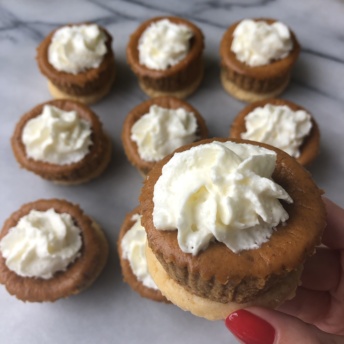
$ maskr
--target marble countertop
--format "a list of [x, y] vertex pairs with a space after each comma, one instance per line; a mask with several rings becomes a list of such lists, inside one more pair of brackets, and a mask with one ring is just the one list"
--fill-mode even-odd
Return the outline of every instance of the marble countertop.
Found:
[[[197, 318], [171, 305], [160, 304], [140, 297], [122, 281], [116, 247], [116, 242], [120, 226], [126, 213], [135, 207], [142, 183], [141, 175], [127, 162], [122, 148], [120, 136], [123, 121], [128, 111], [147, 98], [140, 90], [136, 79], [126, 63], [125, 50], [129, 36], [142, 21], [157, 15], [175, 15], [184, 17], [196, 23], [203, 31], [206, 38], [205, 61], [205, 78], [198, 91], [187, 100], [200, 111], [207, 121], [211, 136], [227, 136], [231, 122], [244, 104], [227, 95], [222, 88], [219, 79], [219, 42], [226, 28], [233, 22], [246, 17], [272, 17], [287, 23], [297, 35], [302, 46], [302, 52], [294, 70], [291, 83], [283, 97], [304, 106], [313, 114], [321, 129], [321, 151], [319, 157], [309, 168], [315, 180], [330, 198], [343, 205], [344, 201], [344, 58], [343, 30], [344, 0], [259, 0], [181, 1], [137, 0], [121, 1], [91, 0], [49, 1], [1, 0], [0, 5], [0, 103], [1, 107], [0, 144], [0, 187], [1, 193], [0, 224], [24, 203], [41, 198], [64, 198], [78, 204], [100, 224], [106, 233], [111, 249], [109, 261], [102, 275], [90, 289], [77, 296], [53, 303], [37, 304], [26, 304], [7, 294], [4, 287], [0, 286], [0, 343], [113, 343], [208, 343], [212, 341], [219, 343], [236, 343], [221, 321], [212, 322]], [[114, 48], [118, 70], [117, 80], [110, 95], [92, 108], [99, 115], [113, 142], [113, 153], [111, 165], [102, 177], [88, 184], [74, 187], [57, 186], [19, 168], [11, 151], [10, 138], [20, 116], [39, 103], [50, 99], [45, 78], [39, 73], [35, 59], [37, 45], [53, 29], [63, 24], [84, 21], [93, 21], [106, 27], [114, 37]]]

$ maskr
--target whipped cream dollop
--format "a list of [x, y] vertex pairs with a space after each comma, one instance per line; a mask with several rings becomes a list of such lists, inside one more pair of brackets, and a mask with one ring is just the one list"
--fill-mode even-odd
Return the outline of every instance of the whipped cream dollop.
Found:
[[105, 33], [95, 24], [66, 26], [59, 29], [55, 32], [51, 40], [48, 50], [48, 61], [56, 70], [66, 72], [66, 73], [77, 74], [89, 69], [99, 67], [107, 51], [106, 42], [107, 38]]
[[24, 126], [22, 134], [22, 141], [25, 147], [27, 156], [35, 160], [61, 165], [69, 164], [79, 161], [85, 157], [89, 150], [92, 143], [91, 136], [92, 132], [90, 123], [80, 117], [76, 111], [65, 111], [54, 106], [49, 105], [45, 105], [41, 114], [29, 120]]
[[293, 43], [290, 32], [287, 26], [280, 22], [274, 22], [273, 24], [269, 24], [264, 21], [257, 21], [246, 19], [240, 22], [233, 33], [233, 39], [231, 49], [235, 54], [238, 60], [252, 67], [265, 65], [275, 60], [281, 59], [287, 56], [293, 47]]
[[147, 262], [146, 258], [145, 249], [147, 241], [146, 233], [144, 228], [141, 224], [141, 216], [137, 214], [132, 216], [132, 221], [136, 221], [135, 222], [132, 227], [126, 232], [121, 241], [122, 255], [123, 258], [128, 260], [132, 271], [138, 280], [145, 286], [149, 288], [157, 290], [158, 288], [152, 278], [148, 270]]
[[50, 279], [57, 271], [65, 271], [69, 264], [73, 263], [80, 254], [80, 250], [82, 245], [81, 232], [79, 228], [75, 225], [72, 216], [66, 213], [56, 213], [54, 209], [50, 209], [46, 211], [41, 211], [31, 210], [30, 213], [22, 217], [18, 222], [16, 226], [11, 228], [8, 233], [4, 236], [0, 243], [0, 249], [6, 265], [10, 270], [23, 277], [33, 277], [45, 279]]
[[131, 138], [137, 145], [140, 158], [146, 161], [159, 161], [167, 155], [171, 153], [176, 149], [184, 145], [195, 141], [197, 138], [196, 132], [198, 127], [195, 115], [191, 112], [187, 111], [183, 108], [173, 109], [164, 108], [156, 105], [152, 105], [149, 110], [149, 112], [141, 117], [131, 128]]
[[303, 110], [294, 111], [286, 105], [281, 106], [279, 105], [266, 104], [265, 106], [256, 108], [245, 117], [246, 132], [241, 133], [241, 138], [251, 140], [267, 143], [283, 150], [292, 156], [296, 158], [300, 156], [300, 151], [299, 149], [302, 144], [305, 137], [309, 134], [312, 127], [311, 117], [310, 114]]
[[223, 243], [235, 253], [244, 250], [257, 248], [267, 241], [277, 225], [286, 221], [289, 216], [278, 199], [291, 203], [292, 199], [285, 190], [271, 179], [276, 164], [276, 152], [254, 145], [215, 141], [211, 143], [196, 146], [190, 149], [176, 154], [164, 165], [161, 175], [155, 184], [153, 199], [154, 204], [153, 215], [154, 226], [159, 230], [178, 230], [177, 238], [181, 251], [195, 255], [206, 248], [211, 241], [216, 240]]
[[151, 23], [149, 27], [144, 31], [139, 40], [138, 48], [139, 52], [139, 63], [151, 69], [158, 70], [164, 70], [178, 63], [185, 58], [189, 51], [190, 47], [190, 40], [193, 35], [193, 31], [188, 26], [181, 24], [176, 24], [167, 19], [163, 19], [156, 22]]

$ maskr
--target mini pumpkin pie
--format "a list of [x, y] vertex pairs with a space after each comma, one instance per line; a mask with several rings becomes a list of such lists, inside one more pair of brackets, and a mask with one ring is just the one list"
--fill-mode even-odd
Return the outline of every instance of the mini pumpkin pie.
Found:
[[168, 95], [180, 98], [184, 98], [192, 94], [198, 87], [203, 77], [203, 60], [202, 55], [204, 47], [204, 38], [200, 29], [192, 23], [184, 19], [177, 17], [156, 17], [142, 23], [131, 36], [127, 48], [127, 60], [132, 70], [138, 78], [141, 89], [150, 97], [164, 96]]
[[111, 44], [112, 44], [112, 38], [108, 31], [102, 27], [91, 23], [81, 23], [63, 26], [50, 33], [40, 44], [37, 49], [37, 61], [40, 71], [48, 80], [49, 91], [54, 98], [61, 99], [68, 99], [77, 100], [87, 104], [95, 103], [108, 94], [115, 79], [115, 62]]
[[155, 163], [181, 146], [207, 137], [208, 131], [204, 120], [197, 110], [187, 103], [177, 98], [171, 97], [158, 97], [146, 101], [135, 107], [127, 116], [123, 124], [122, 137], [123, 146], [126, 154], [130, 162], [144, 175], [148, 173]]
[[269, 99], [252, 103], [245, 107], [237, 116], [232, 123], [229, 136], [233, 138], [239, 138], [267, 143], [283, 150], [297, 159], [297, 161], [303, 165], [307, 165], [314, 160], [318, 153], [320, 144], [320, 133], [317, 123], [308, 111], [302, 107], [289, 101], [281, 99]]
[[146, 244], [147, 240], [145, 231], [141, 224], [141, 216], [139, 206], [126, 215], [120, 231], [117, 245], [123, 277], [125, 282], [129, 284], [131, 288], [143, 297], [157, 301], [164, 302], [168, 302], [166, 298], [161, 293], [150, 275], [148, 271], [145, 253]]
[[108, 255], [108, 246], [107, 241], [100, 227], [77, 206], [64, 200], [54, 199], [34, 201], [24, 205], [7, 219], [0, 234], [0, 283], [5, 285], [8, 292], [23, 301], [36, 302], [51, 302], [79, 293], [91, 285], [96, 279], [104, 268]]
[[23, 115], [17, 124], [11, 140], [13, 152], [20, 166], [48, 180], [61, 184], [80, 184], [97, 177], [105, 170], [111, 159], [111, 143], [103, 131], [101, 123], [96, 115], [86, 106], [78, 102], [70, 100], [53, 100], [38, 105], [27, 113]]
[[223, 37], [220, 45], [221, 67], [221, 79], [223, 87], [229, 94], [242, 101], [251, 102], [274, 97], [282, 93], [289, 83], [291, 70], [297, 59], [300, 51], [300, 47], [295, 35], [289, 28], [282, 23], [272, 19], [266, 19], [245, 19], [234, 24], [228, 28]]
[[320, 243], [326, 217], [320, 191], [309, 174], [296, 160], [277, 148], [261, 143], [235, 139], [214, 138], [200, 141], [183, 147], [156, 164], [145, 181], [140, 196], [142, 223], [147, 233], [146, 256], [150, 273], [163, 295], [174, 304], [199, 316], [212, 320], [223, 319], [237, 309], [254, 305], [268, 307], [276, 307], [293, 296], [298, 285], [304, 261], [314, 253], [315, 246]]

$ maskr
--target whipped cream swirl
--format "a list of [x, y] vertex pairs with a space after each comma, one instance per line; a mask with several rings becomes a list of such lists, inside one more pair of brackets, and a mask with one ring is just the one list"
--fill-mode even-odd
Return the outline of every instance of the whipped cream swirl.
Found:
[[154, 22], [145, 30], [140, 38], [138, 46], [139, 54], [139, 63], [151, 69], [158, 70], [165, 70], [170, 67], [175, 65], [185, 58], [189, 51], [190, 47], [190, 40], [193, 35], [192, 31], [188, 26], [181, 24], [176, 24], [167, 19], [164, 19]]
[[272, 234], [275, 227], [287, 220], [289, 216], [278, 199], [291, 203], [292, 199], [285, 190], [270, 178], [275, 168], [276, 152], [254, 145], [215, 141], [211, 143], [196, 146], [190, 149], [176, 154], [164, 165], [161, 175], [155, 184], [153, 200], [154, 201], [153, 218], [154, 226], [159, 230], [177, 230], [178, 243], [182, 251], [195, 255], [208, 246], [211, 241], [216, 240], [223, 243], [234, 252], [257, 248], [267, 241]]
[[306, 111], [302, 110], [294, 111], [286, 105], [278, 106], [270, 104], [266, 104], [265, 106], [256, 108], [245, 117], [246, 132], [241, 134], [241, 138], [266, 143], [281, 149], [296, 158], [300, 156], [300, 151], [299, 149], [302, 144], [304, 139], [310, 132], [312, 127], [311, 116]]
[[184, 145], [195, 141], [197, 138], [196, 132], [198, 127], [195, 115], [191, 112], [187, 111], [183, 108], [173, 109], [164, 108], [153, 104], [150, 108], [148, 113], [139, 118], [131, 128], [131, 138], [137, 145], [140, 158], [146, 161], [158, 161], [178, 148]]
[[54, 106], [48, 105], [44, 105], [42, 114], [29, 120], [24, 126], [22, 134], [22, 140], [25, 146], [27, 156], [35, 160], [61, 165], [70, 164], [79, 161], [84, 158], [89, 151], [89, 148], [92, 143], [91, 136], [92, 132], [90, 123], [80, 117], [76, 111], [65, 111]]
[[59, 29], [55, 32], [51, 40], [48, 50], [48, 61], [56, 70], [66, 72], [66, 73], [77, 74], [89, 69], [99, 67], [107, 51], [106, 42], [107, 38], [105, 33], [95, 24], [83, 25], [66, 26]]
[[79, 228], [75, 225], [72, 217], [66, 213], [56, 213], [54, 209], [50, 209], [46, 211], [40, 211], [32, 210], [20, 219], [16, 226], [11, 228], [7, 234], [3, 238], [0, 243], [0, 250], [5, 260], [6, 266], [20, 276], [25, 277], [33, 277], [45, 279], [50, 279], [57, 271], [65, 271], [69, 264], [73, 263], [80, 254], [80, 250], [82, 245], [81, 232]]
[[275, 22], [271, 25], [264, 21], [257, 21], [246, 19], [240, 22], [233, 33], [233, 39], [231, 49], [235, 54], [238, 60], [252, 67], [266, 65], [275, 60], [281, 59], [287, 56], [293, 47], [293, 43], [290, 32], [287, 26], [280, 22]]
[[137, 214], [132, 216], [132, 221], [136, 221], [135, 222], [132, 227], [126, 232], [121, 241], [122, 255], [123, 258], [128, 260], [133, 273], [140, 282], [145, 286], [152, 289], [157, 290], [158, 288], [149, 273], [146, 259], [145, 250], [147, 239], [146, 233], [144, 228], [141, 224], [141, 216]]

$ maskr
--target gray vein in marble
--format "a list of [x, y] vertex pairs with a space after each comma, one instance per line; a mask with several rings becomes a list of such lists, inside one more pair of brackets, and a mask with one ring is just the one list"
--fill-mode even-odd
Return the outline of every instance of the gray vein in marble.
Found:
[[116, 16], [115, 18], [113, 17], [103, 18], [99, 18], [95, 21], [104, 24], [111, 24], [115, 22], [119, 22], [125, 20], [137, 20], [137, 18], [133, 16], [130, 16], [122, 12], [115, 10], [105, 2], [105, 3], [100, 2], [102, 1], [90, 0], [86, 0], [90, 3], [94, 4]]
[[313, 85], [308, 84], [308, 83], [301, 79], [299, 79], [294, 75], [291, 82], [301, 87], [314, 92], [315, 93], [323, 96], [336, 101], [344, 104], [344, 100], [340, 99], [332, 94], [328, 92], [326, 92], [319, 88]]
[[[235, 7], [242, 8], [248, 8], [267, 5], [277, 0], [255, 0], [243, 2], [234, 2], [224, 3], [220, 1], [205, 1], [201, 2], [195, 1], [188, 2], [188, 7], [189, 13], [177, 11], [168, 2], [165, 7], [159, 2], [132, 0], [119, 1], [122, 5], [129, 4], [156, 11], [177, 15], [186, 17], [196, 22], [224, 30], [228, 27], [227, 26], [213, 20], [204, 19], [196, 14], [205, 13], [211, 9], [224, 10], [228, 11]], [[53, 28], [63, 25], [63, 22], [57, 23], [53, 23], [46, 21], [22, 21], [2, 5], [0, 5], [0, 34], [3, 39], [8, 39], [14, 42], [16, 40], [14, 36], [10, 34], [15, 30], [19, 29], [31, 39], [37, 42], [41, 41], [49, 31]], [[134, 15], [129, 15], [120, 10], [115, 9], [108, 1], [87, 0], [87, 2], [99, 7], [109, 12], [109, 16], [98, 17], [93, 20], [99, 24], [105, 26], [118, 23], [125, 20], [134, 21], [141, 21], [144, 19]], [[344, 60], [339, 57], [333, 55], [313, 48], [303, 48], [303, 52], [315, 55], [339, 63], [344, 63]]]
[[237, 1], [232, 1], [224, 3], [220, 1], [216, 0], [214, 1], [207, 1], [203, 3], [200, 4], [199, 8], [203, 10], [214, 9], [220, 9], [231, 10], [237, 8], [246, 8], [259, 7], [267, 5], [276, 1], [277, 0], [267, 0]]
[[344, 64], [344, 59], [341, 59], [334, 56], [332, 56], [323, 52], [312, 50], [314, 49], [306, 48], [303, 45], [302, 49], [302, 53], [306, 53], [320, 57], [335, 62], [339, 63]]
[[[45, 36], [39, 31], [33, 27], [32, 27], [34, 23], [30, 23], [21, 21], [16, 17], [9, 11], [7, 9], [0, 5], [0, 32], [2, 31], [6, 31], [18, 29], [22, 28], [25, 32], [27, 32], [29, 37], [30, 37], [34, 40], [42, 40]], [[2, 25], [4, 21], [9, 21], [8, 25], [2, 26], [4, 25]]]
[[[200, 13], [206, 11], [210, 9], [219, 9], [230, 10], [237, 7], [240, 8], [248, 8], [267, 5], [268, 4], [277, 1], [275, 0], [253, 0], [249, 2], [232, 2], [223, 4], [221, 1], [207, 1], [203, 2], [195, 1], [188, 1], [189, 7], [189, 12], [186, 16], [185, 9], [180, 10], [176, 11], [176, 8], [172, 6], [167, 8], [163, 7], [162, 4], [173, 4], [173, 2], [165, 2], [158, 1], [156, 5], [152, 5], [153, 1], [125, 0], [125, 2], [134, 5], [139, 6], [143, 8], [165, 13], [167, 12], [171, 15], [182, 16], [187, 17], [192, 20], [226, 30], [227, 26], [226, 25], [222, 25], [216, 22], [206, 20], [203, 18], [195, 16], [196, 13]], [[110, 7], [103, 2], [92, 0], [87, 0], [93, 3], [99, 5], [101, 4], [106, 8], [112, 11], [114, 10]], [[192, 5], [190, 8], [190, 2]]]

